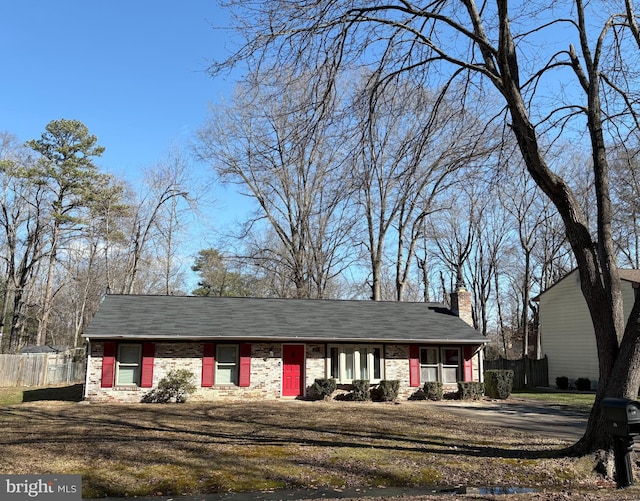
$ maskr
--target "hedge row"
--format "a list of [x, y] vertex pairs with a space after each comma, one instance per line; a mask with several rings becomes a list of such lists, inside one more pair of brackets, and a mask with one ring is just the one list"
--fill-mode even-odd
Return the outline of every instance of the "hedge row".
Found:
[[[574, 383], [576, 390], [581, 391], [591, 391], [591, 382], [589, 378], [577, 378]], [[569, 378], [562, 376], [556, 378], [556, 387], [561, 390], [565, 390], [569, 389]]]
[[[476, 400], [481, 399], [483, 395], [496, 399], [507, 399], [511, 394], [513, 382], [513, 370], [487, 370], [484, 374], [485, 382], [458, 382], [458, 398], [465, 400]], [[374, 400], [379, 401], [394, 401], [398, 398], [400, 382], [396, 380], [384, 380], [372, 388], [368, 380], [353, 380], [350, 393], [340, 397], [347, 400], [360, 401]], [[412, 398], [439, 401], [444, 398], [444, 391], [442, 382], [425, 382], [419, 393]], [[316, 379], [312, 388], [312, 392], [317, 399], [325, 399], [330, 398], [337, 388], [336, 379]]]

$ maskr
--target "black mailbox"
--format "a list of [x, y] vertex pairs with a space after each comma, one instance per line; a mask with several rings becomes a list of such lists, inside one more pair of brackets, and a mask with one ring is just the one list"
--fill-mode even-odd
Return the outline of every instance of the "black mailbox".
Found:
[[624, 398], [606, 398], [601, 401], [601, 406], [604, 417], [607, 423], [608, 430], [613, 439], [614, 457], [616, 469], [617, 483], [618, 487], [627, 487], [633, 484], [633, 475], [632, 464], [630, 455], [633, 449], [634, 436], [640, 435], [640, 402]]
[[623, 398], [604, 398], [601, 403], [603, 413], [607, 423], [609, 432], [613, 435], [620, 436], [627, 436], [640, 434], [640, 402], [634, 400]]

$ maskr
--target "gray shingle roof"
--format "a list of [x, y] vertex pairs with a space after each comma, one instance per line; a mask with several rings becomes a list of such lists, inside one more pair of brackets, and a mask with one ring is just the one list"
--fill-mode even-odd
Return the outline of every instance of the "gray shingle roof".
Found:
[[24, 354], [27, 353], [60, 353], [65, 352], [70, 349], [68, 346], [58, 345], [54, 345], [36, 346], [30, 345], [22, 348], [20, 352]]
[[631, 282], [640, 283], [640, 270], [636, 269], [619, 269], [620, 278], [627, 281]]
[[126, 295], [107, 295], [83, 336], [93, 339], [217, 340], [318, 341], [322, 342], [343, 341], [407, 342], [440, 343], [445, 342], [476, 344], [485, 343], [487, 339], [439, 303], [382, 302], [334, 300], [310, 300], [210, 297]]

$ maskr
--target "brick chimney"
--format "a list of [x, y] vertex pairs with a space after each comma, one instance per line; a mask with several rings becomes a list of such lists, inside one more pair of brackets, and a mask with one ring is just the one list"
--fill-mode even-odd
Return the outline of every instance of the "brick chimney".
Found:
[[471, 293], [466, 290], [464, 286], [460, 286], [456, 291], [451, 293], [450, 296], [451, 311], [465, 322], [472, 327], [474, 327], [473, 321], [471, 301]]

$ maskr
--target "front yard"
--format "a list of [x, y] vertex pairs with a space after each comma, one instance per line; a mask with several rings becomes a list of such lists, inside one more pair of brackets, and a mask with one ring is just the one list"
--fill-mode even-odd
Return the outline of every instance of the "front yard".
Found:
[[[592, 459], [549, 458], [549, 451], [561, 449], [566, 443], [501, 429], [497, 431], [480, 422], [455, 418], [431, 402], [405, 402], [398, 404], [292, 401], [165, 405], [150, 404], [120, 405], [38, 401], [0, 407], [0, 456], [0, 473], [79, 473], [83, 475], [83, 497], [165, 495], [300, 488], [463, 486], [531, 487], [539, 493], [582, 492], [586, 499], [621, 499], [622, 491], [615, 492], [615, 485], [592, 473]], [[640, 491], [634, 488], [623, 492], [638, 497]]]

